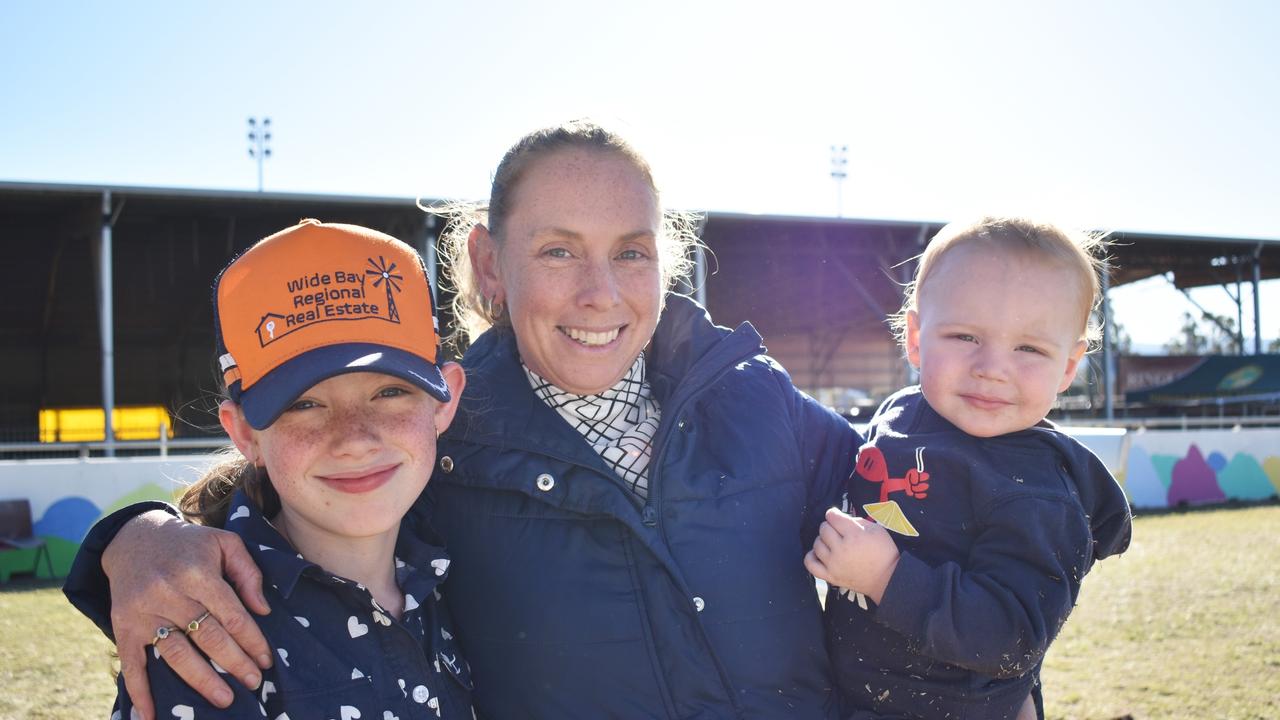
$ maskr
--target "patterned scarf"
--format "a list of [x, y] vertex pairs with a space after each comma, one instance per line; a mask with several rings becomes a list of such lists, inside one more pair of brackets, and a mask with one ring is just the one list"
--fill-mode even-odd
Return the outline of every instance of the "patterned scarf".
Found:
[[580, 395], [564, 391], [525, 367], [525, 372], [536, 395], [550, 407], [554, 409], [576, 430], [628, 485], [635, 494], [643, 499], [648, 496], [647, 471], [651, 457], [653, 439], [659, 426], [660, 414], [657, 404], [652, 400], [649, 385], [646, 380], [644, 357], [642, 352], [622, 379], [600, 394]]

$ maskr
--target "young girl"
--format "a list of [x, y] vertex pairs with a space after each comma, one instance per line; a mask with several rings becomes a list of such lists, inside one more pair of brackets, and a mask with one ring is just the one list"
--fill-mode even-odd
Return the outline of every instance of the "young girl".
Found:
[[[446, 577], [450, 561], [442, 549], [420, 541], [423, 528], [401, 530], [401, 520], [423, 490], [435, 461], [436, 439], [451, 421], [466, 378], [459, 364], [436, 362], [438, 341], [431, 289], [420, 258], [410, 247], [386, 235], [360, 227], [305, 220], [258, 243], [230, 264], [215, 281], [214, 299], [219, 361], [228, 395], [218, 414], [239, 455], [215, 467], [185, 493], [181, 503], [188, 514], [221, 519], [225, 528], [241, 536], [261, 571], [271, 614], [258, 620], [277, 657], [258, 688], [249, 691], [233, 681], [234, 699], [226, 710], [209, 704], [159, 660], [186, 633], [194, 637], [212, 622], [207, 611], [184, 625], [158, 627], [147, 669], [158, 717], [331, 718], [377, 720], [430, 717], [471, 718], [468, 667], [459, 654], [435, 588]], [[122, 682], [112, 718], [134, 714]]]

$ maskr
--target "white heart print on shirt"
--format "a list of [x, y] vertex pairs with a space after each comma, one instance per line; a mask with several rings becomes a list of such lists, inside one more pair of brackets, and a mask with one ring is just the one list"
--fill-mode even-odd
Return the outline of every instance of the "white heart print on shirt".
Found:
[[442, 577], [445, 573], [450, 563], [450, 559], [437, 559], [431, 561], [430, 564], [435, 570], [435, 574]]
[[340, 714], [341, 720], [356, 720], [361, 717], [360, 711], [354, 707], [345, 705], [340, 707]]
[[186, 705], [175, 705], [171, 710], [172, 716], [178, 720], [193, 720], [195, 716], [193, 707]]
[[354, 615], [349, 617], [347, 624], [347, 627], [350, 637], [354, 639], [362, 636], [368, 634], [368, 626], [362, 623]]

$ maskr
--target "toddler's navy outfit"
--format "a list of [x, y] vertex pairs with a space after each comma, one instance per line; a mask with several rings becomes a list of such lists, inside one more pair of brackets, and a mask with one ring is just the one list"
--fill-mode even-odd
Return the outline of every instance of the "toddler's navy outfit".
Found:
[[[209, 704], [174, 673], [152, 648], [148, 651], [147, 668], [158, 717], [194, 720], [201, 718], [332, 718], [343, 720], [472, 719], [469, 669], [452, 637], [448, 617], [435, 589], [448, 574], [449, 558], [441, 548], [424, 543], [408, 518], [402, 523], [396, 546], [396, 580], [406, 599], [400, 621], [386, 613], [363, 586], [334, 575], [303, 559], [263, 517], [258, 507], [240, 490], [233, 499], [225, 528], [240, 535], [263, 576], [263, 588], [272, 613], [256, 620], [276, 654], [273, 667], [263, 672], [263, 685], [253, 691], [228, 678], [236, 697], [230, 709], [219, 709]], [[121, 678], [113, 718], [130, 718], [131, 706]]]
[[1124, 493], [1096, 455], [1046, 421], [1029, 429], [987, 439], [967, 435], [932, 409], [916, 386], [890, 396], [873, 417], [847, 488], [848, 513], [873, 517], [889, 530], [902, 554], [879, 605], [856, 593], [832, 587], [827, 597], [825, 623], [837, 681], [846, 707], [854, 718], [1014, 718], [1036, 682], [1043, 655], [1073, 607], [1083, 578], [1094, 562], [1127, 549], [1132, 521]]

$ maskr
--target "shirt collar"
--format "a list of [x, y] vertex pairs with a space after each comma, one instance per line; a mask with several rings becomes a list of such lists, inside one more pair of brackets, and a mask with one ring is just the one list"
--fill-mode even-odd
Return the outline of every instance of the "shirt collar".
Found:
[[237, 489], [230, 504], [231, 509], [224, 527], [242, 538], [251, 556], [262, 572], [264, 583], [274, 586], [288, 599], [301, 576], [309, 568], [321, 569], [316, 564], [305, 560], [263, 515], [260, 508], [242, 489]]
[[[286, 599], [290, 597], [303, 574], [309, 573], [320, 579], [337, 579], [318, 565], [303, 558], [264, 516], [255, 502], [241, 489], [234, 494], [225, 528], [241, 537], [255, 562], [263, 573], [264, 583], [274, 586]], [[426, 542], [419, 538], [419, 526], [407, 515], [402, 521], [396, 544], [396, 580], [406, 598], [406, 610], [421, 603], [447, 577], [450, 560], [443, 548]], [[409, 597], [414, 599], [413, 603], [408, 602]]]
[[439, 584], [448, 577], [451, 560], [443, 547], [427, 543], [421, 539], [426, 535], [413, 517], [406, 515], [402, 520], [396, 546], [396, 581], [405, 596], [405, 608], [406, 612], [423, 603], [428, 594], [433, 593]]
[[[650, 403], [650, 388], [646, 378], [645, 357], [643, 351], [623, 376], [615, 384], [598, 394], [582, 395], [563, 390], [522, 364], [528, 380], [536, 395], [545, 403], [567, 417], [576, 428], [584, 421], [598, 427], [607, 426], [621, 430], [635, 425], [637, 408], [646, 408]], [[588, 437], [592, 442], [597, 438]]]

